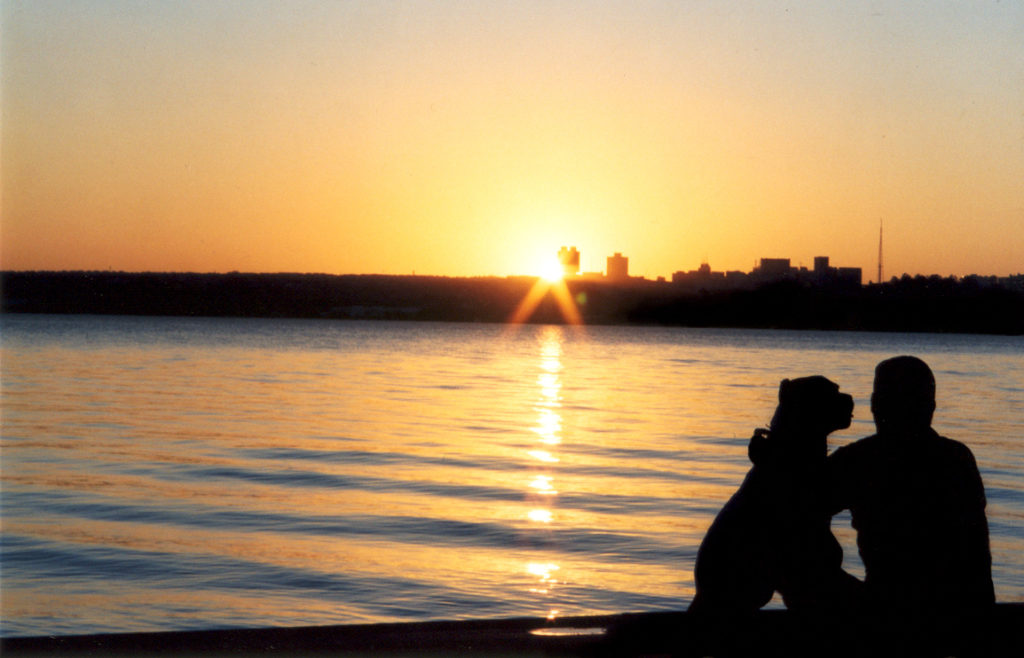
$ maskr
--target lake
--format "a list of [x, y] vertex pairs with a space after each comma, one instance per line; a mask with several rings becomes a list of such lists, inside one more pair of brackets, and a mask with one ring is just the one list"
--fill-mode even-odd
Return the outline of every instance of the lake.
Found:
[[[855, 397], [853, 426], [829, 438], [833, 447], [873, 432], [868, 402], [875, 363], [894, 354], [916, 354], [930, 363], [939, 384], [935, 429], [972, 447], [986, 487], [997, 600], [1024, 601], [1024, 341], [1020, 337], [561, 326], [8, 314], [2, 317], [2, 462], [2, 633], [7, 636], [530, 616], [559, 616], [684, 609], [693, 594], [692, 565], [703, 533], [749, 468], [746, 445], [753, 428], [768, 425], [781, 378], [823, 373]], [[863, 574], [847, 515], [833, 521], [849, 570]]]

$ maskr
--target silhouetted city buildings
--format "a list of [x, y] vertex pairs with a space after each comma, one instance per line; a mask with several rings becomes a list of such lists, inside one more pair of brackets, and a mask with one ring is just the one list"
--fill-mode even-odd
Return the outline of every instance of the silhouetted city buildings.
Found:
[[761, 258], [759, 266], [754, 270], [753, 274], [764, 279], [780, 279], [788, 277], [793, 273], [793, 269], [790, 263], [790, 259], [774, 258]]
[[569, 248], [562, 246], [558, 253], [558, 257], [559, 261], [562, 266], [564, 276], [574, 276], [579, 272], [580, 260], [580, 256], [579, 252], [575, 246]]
[[786, 281], [810, 287], [831, 288], [859, 288], [862, 284], [862, 268], [840, 267], [831, 267], [829, 256], [819, 256], [814, 258], [814, 265], [812, 270], [802, 267], [793, 267], [789, 258], [761, 258], [758, 266], [748, 273], [740, 271], [714, 272], [706, 261], [696, 270], [687, 272], [677, 271], [672, 276], [672, 282], [678, 286], [697, 291], [703, 290], [710, 292], [733, 290], [748, 290], [763, 286]]
[[695, 291], [703, 290], [710, 292], [728, 290], [743, 290], [751, 288], [753, 284], [750, 274], [739, 271], [713, 272], [708, 262], [703, 262], [698, 269], [687, 272], [679, 271], [672, 274], [672, 282], [678, 288], [683, 288]]
[[[779, 282], [789, 282], [808, 287], [832, 289], [851, 289], [862, 287], [862, 269], [852, 267], [832, 267], [828, 256], [816, 256], [813, 260], [813, 269], [809, 270], [805, 267], [794, 267], [789, 258], [761, 258], [758, 265], [749, 272], [737, 271], [713, 271], [708, 263], [704, 261], [697, 270], [673, 272], [671, 282], [675, 288], [695, 292], [703, 291], [712, 292], [749, 290]], [[586, 272], [579, 274], [580, 254], [576, 247], [563, 247], [557, 252], [565, 277], [587, 281], [604, 281], [610, 283], [667, 283], [664, 277], [658, 277], [656, 281], [629, 275], [629, 258], [620, 252], [606, 257], [606, 272]]]

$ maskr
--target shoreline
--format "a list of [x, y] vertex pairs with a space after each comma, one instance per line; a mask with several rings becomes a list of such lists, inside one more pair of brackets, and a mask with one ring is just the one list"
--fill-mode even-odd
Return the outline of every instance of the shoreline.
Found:
[[[5, 655], [31, 656], [54, 655], [170, 655], [268, 654], [305, 655], [313, 654], [414, 656], [449, 655], [582, 656], [705, 655], [709, 652], [753, 652], [760, 656], [819, 655], [823, 651], [848, 655], [878, 655], [879, 645], [862, 642], [866, 620], [831, 619], [815, 616], [799, 616], [787, 610], [761, 610], [738, 626], [732, 623], [724, 632], [685, 612], [658, 612], [560, 618], [552, 621], [542, 618], [524, 618], [414, 622], [280, 628], [259, 628], [0, 638], [0, 651]], [[943, 652], [959, 646], [980, 647], [981, 656], [1024, 656], [1024, 602], [997, 604], [991, 615], [981, 620], [963, 620], [963, 635], [949, 642], [937, 641], [933, 649]]]
[[[137, 273], [110, 272], [0, 272], [0, 313], [349, 319], [507, 323], [538, 281], [535, 277], [494, 277], [460, 278], [382, 275]], [[620, 283], [573, 278], [565, 283], [584, 325], [667, 326], [686, 327], [1024, 335], [1024, 291], [1002, 287], [979, 287], [975, 282], [919, 277], [880, 285], [815, 287], [782, 280], [753, 289], [705, 290], [667, 282], [635, 281]], [[551, 292], [541, 296], [527, 323], [566, 324], [566, 317]]]

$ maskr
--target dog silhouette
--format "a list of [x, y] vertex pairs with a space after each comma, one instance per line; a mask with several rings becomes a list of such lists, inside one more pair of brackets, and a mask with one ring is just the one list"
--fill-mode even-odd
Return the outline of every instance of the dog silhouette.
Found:
[[827, 506], [826, 474], [827, 436], [833, 431], [850, 427], [854, 403], [850, 395], [839, 392], [839, 386], [821, 375], [783, 380], [779, 387], [779, 401], [769, 429], [756, 429], [747, 449], [752, 465], [742, 484], [718, 514], [701, 543], [695, 565], [696, 594], [689, 609], [695, 613], [730, 614], [751, 614], [769, 602], [777, 590], [788, 608], [820, 610], [844, 605], [854, 597], [861, 582], [842, 571], [842, 549], [830, 531], [830, 515]]

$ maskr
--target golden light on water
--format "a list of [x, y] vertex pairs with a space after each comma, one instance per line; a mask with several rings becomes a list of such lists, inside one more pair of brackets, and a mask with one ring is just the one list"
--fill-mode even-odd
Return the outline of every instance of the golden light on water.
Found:
[[538, 423], [535, 431], [540, 437], [541, 442], [550, 445], [555, 445], [561, 442], [559, 435], [561, 431], [561, 417], [555, 412], [549, 409], [539, 409]]
[[551, 523], [552, 519], [552, 511], [545, 509], [537, 509], [529, 511], [528, 518], [532, 521], [542, 523]]
[[[560, 412], [561, 404], [562, 342], [564, 338], [562, 328], [552, 326], [545, 329], [541, 337], [539, 372], [536, 380], [538, 393], [534, 408], [537, 415], [534, 430], [537, 442], [546, 448], [527, 451], [529, 455], [539, 462], [539, 472], [535, 472], [529, 484], [530, 495], [544, 497], [541, 505], [527, 511], [527, 519], [535, 524], [551, 525], [555, 518], [552, 508], [559, 493], [554, 485], [555, 473], [551, 470], [559, 461], [559, 457], [551, 451], [562, 442], [563, 420]], [[526, 567], [527, 573], [537, 578], [537, 582], [529, 592], [549, 598], [557, 581], [551, 576], [560, 566], [552, 562], [531, 562]], [[548, 614], [548, 619], [553, 619], [558, 613], [553, 608]], [[563, 280], [554, 285], [564, 285]]]
[[550, 579], [550, 574], [560, 568], [556, 565], [551, 563], [530, 563], [528, 566], [528, 572], [534, 575], [541, 577], [546, 580]]
[[557, 400], [558, 395], [560, 388], [560, 382], [557, 373], [542, 373], [538, 378], [538, 384], [544, 397], [548, 400]]
[[554, 488], [552, 484], [552, 476], [538, 475], [531, 481], [530, 486], [534, 491], [534, 493], [547, 496], [556, 495], [558, 492]]
[[542, 347], [542, 355], [540, 366], [542, 371], [538, 376], [537, 383], [540, 390], [540, 399], [537, 404], [536, 409], [538, 414], [537, 423], [534, 430], [539, 436], [542, 443], [549, 445], [558, 445], [561, 441], [562, 419], [558, 410], [561, 405], [560, 399], [561, 385], [561, 334], [552, 332], [545, 335], [545, 341]]
[[552, 577], [553, 572], [558, 571], [560, 567], [556, 564], [548, 562], [549, 563], [542, 563], [535, 562], [527, 564], [527, 572], [532, 575], [537, 576], [542, 582], [549, 583], [558, 582]]
[[535, 450], [528, 453], [530, 456], [539, 461], [547, 463], [556, 463], [560, 461], [559, 458], [552, 454], [551, 452], [543, 450]]

